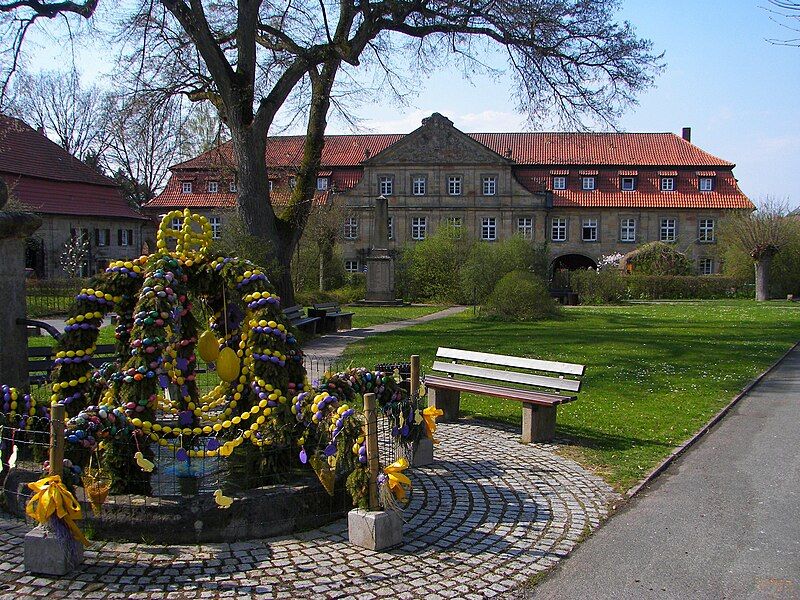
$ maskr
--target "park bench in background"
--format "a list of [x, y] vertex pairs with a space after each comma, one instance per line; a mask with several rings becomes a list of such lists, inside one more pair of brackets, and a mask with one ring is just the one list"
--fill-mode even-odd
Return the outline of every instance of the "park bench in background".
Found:
[[340, 304], [336, 302], [329, 302], [327, 303], [313, 304], [312, 309], [309, 309], [309, 316], [322, 318], [322, 330], [317, 333], [332, 333], [341, 330], [352, 328], [352, 317], [354, 313], [350, 312], [342, 312]]
[[[31, 385], [43, 385], [49, 382], [50, 378], [50, 374], [54, 366], [55, 352], [52, 346], [37, 346], [33, 347], [28, 347], [28, 367], [29, 381]], [[97, 345], [91, 359], [84, 364], [90, 365], [96, 368], [100, 366], [104, 363], [115, 359], [116, 355], [115, 344], [102, 344]]]
[[300, 306], [296, 305], [287, 308], [283, 310], [284, 316], [288, 319], [290, 324], [301, 331], [308, 334], [314, 334], [319, 332], [320, 326], [320, 318], [316, 316], [306, 316], [304, 310]]
[[[464, 392], [522, 401], [522, 443], [548, 441], [554, 438], [557, 406], [576, 399], [581, 386], [581, 379], [585, 369], [583, 365], [469, 351], [440, 347], [437, 351], [436, 358], [451, 361], [435, 360], [431, 369], [446, 376], [429, 375], [425, 377], [425, 385], [428, 390], [428, 404], [444, 411], [444, 415], [439, 420], [444, 422], [457, 420], [459, 414], [460, 392]], [[474, 381], [478, 378], [492, 382]]]

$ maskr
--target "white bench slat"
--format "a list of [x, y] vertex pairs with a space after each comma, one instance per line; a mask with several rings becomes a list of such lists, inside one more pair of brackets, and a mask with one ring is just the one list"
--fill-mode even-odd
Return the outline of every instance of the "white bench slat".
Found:
[[585, 366], [578, 364], [542, 360], [486, 353], [440, 347], [437, 352], [437, 358], [443, 358], [475, 362], [543, 371], [547, 371], [580, 376], [584, 374]]
[[454, 363], [449, 363], [434, 361], [432, 370], [441, 372], [482, 378], [486, 379], [531, 385], [576, 392], [580, 390], [581, 382], [577, 380], [563, 379], [509, 371], [504, 371]]

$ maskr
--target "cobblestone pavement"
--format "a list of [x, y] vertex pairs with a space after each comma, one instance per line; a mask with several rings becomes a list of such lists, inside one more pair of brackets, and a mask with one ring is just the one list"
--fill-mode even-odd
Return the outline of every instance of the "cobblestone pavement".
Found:
[[608, 485], [573, 462], [552, 453], [552, 446], [540, 444], [520, 445], [518, 431], [475, 422], [440, 425], [434, 465], [411, 472], [414, 487], [410, 504], [405, 511], [404, 544], [390, 551], [372, 552], [348, 545], [345, 519], [308, 533], [229, 544], [159, 547], [144, 544], [99, 542], [92, 545], [79, 572], [59, 580], [25, 574], [23, 564], [23, 536], [29, 526], [0, 516], [0, 598], [48, 597], [53, 598], [211, 598], [220, 597], [335, 598], [356, 597], [361, 600], [379, 597], [408, 598], [477, 598], [509, 595], [516, 587], [565, 556], [586, 532], [598, 526], [617, 496]]

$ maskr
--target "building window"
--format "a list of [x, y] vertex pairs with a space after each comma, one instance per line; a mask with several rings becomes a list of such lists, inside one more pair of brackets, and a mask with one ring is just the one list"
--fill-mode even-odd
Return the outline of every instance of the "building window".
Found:
[[621, 177], [621, 191], [634, 191], [636, 188], [636, 177]]
[[89, 241], [89, 230], [86, 228], [70, 228], [70, 235], [71, 239], [75, 242], [80, 241]]
[[389, 240], [394, 239], [393, 217], [389, 216], [387, 219], [388, 237]]
[[448, 194], [451, 196], [460, 196], [462, 193], [462, 176], [448, 176]]
[[661, 185], [660, 187], [661, 191], [675, 191], [675, 177], [661, 177]]
[[272, 192], [273, 190], [274, 185], [274, 181], [270, 179], [268, 183], [269, 183], [269, 191]]
[[218, 193], [219, 189], [219, 183], [216, 181], [209, 181], [208, 184], [208, 192], [211, 193]]
[[329, 181], [327, 177], [319, 177], [317, 178], [316, 189], [322, 191], [323, 191], [328, 189], [328, 185]]
[[182, 182], [182, 193], [186, 194], [191, 193], [192, 193], [192, 182], [189, 182], [186, 181]]
[[595, 190], [596, 181], [596, 177], [582, 177], [582, 190], [588, 191]]
[[296, 177], [289, 177], [288, 183], [289, 185], [290, 190], [294, 190], [296, 186]]
[[497, 194], [497, 177], [493, 176], [487, 176], [483, 178], [482, 182], [483, 196], [493, 196]]
[[422, 240], [426, 238], [427, 218], [425, 217], [412, 217], [411, 222], [411, 236], [413, 240]]
[[389, 176], [381, 176], [379, 179], [379, 183], [380, 195], [389, 196], [393, 194], [393, 177]]
[[660, 226], [660, 241], [669, 242], [674, 242], [676, 239], [676, 219], [672, 218], [665, 218], [661, 219]]
[[524, 239], [533, 240], [533, 218], [529, 217], [525, 217], [523, 218], [518, 218], [517, 223], [517, 231]]
[[359, 260], [346, 260], [344, 264], [346, 272], [351, 273], [359, 273]]
[[[235, 181], [230, 181], [228, 186], [230, 194], [231, 193], [236, 193], [237, 191], [237, 185]], [[270, 180], [270, 192], [271, 190], [271, 184], [272, 182]]]
[[346, 217], [344, 223], [344, 238], [349, 240], [353, 240], [358, 238], [358, 219], [355, 217]]
[[699, 260], [699, 271], [701, 275], [710, 275], [714, 273], [714, 263], [713, 259], [709, 258], [703, 258]]
[[584, 219], [582, 225], [582, 240], [589, 242], [594, 242], [598, 241], [598, 219]]
[[95, 240], [96, 246], [100, 247], [109, 246], [110, 244], [110, 229], [95, 229]]
[[221, 217], [210, 217], [209, 221], [211, 226], [212, 239], [221, 239]]
[[564, 176], [553, 176], [553, 190], [565, 190], [567, 186], [567, 178]]
[[171, 220], [171, 224], [170, 225], [172, 230], [181, 230], [182, 228], [182, 219], [176, 217]]
[[715, 241], [715, 223], [714, 219], [699, 219], [699, 230], [698, 241], [708, 243]]
[[413, 195], [418, 196], [424, 196], [426, 193], [426, 177], [422, 176], [414, 176], [412, 180], [412, 191]]
[[551, 241], [567, 241], [567, 222], [566, 218], [558, 217], [554, 217], [551, 221]]
[[714, 187], [714, 177], [701, 177], [699, 180], [699, 191], [713, 191]]
[[133, 243], [133, 230], [125, 229], [118, 229], [118, 246], [131, 246]]
[[623, 218], [620, 222], [620, 242], [636, 242], [636, 220], [633, 218]]
[[493, 241], [497, 239], [496, 217], [484, 217], [482, 220], [481, 239], [487, 241]]

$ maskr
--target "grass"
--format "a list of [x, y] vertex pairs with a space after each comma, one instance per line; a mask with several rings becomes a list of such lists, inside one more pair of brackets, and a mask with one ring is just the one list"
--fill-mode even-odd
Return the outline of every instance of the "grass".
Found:
[[440, 306], [390, 306], [382, 307], [360, 306], [348, 306], [342, 310], [354, 313], [352, 326], [355, 328], [362, 328], [388, 322], [404, 320], [422, 316], [443, 310], [446, 307]]
[[[415, 353], [421, 354], [423, 371], [431, 365], [437, 346], [442, 346], [587, 364], [584, 386], [578, 401], [559, 407], [557, 436], [568, 441], [560, 451], [594, 470], [620, 491], [628, 489], [703, 425], [754, 377], [764, 370], [800, 338], [800, 306], [783, 302], [760, 303], [731, 300], [568, 308], [559, 319], [530, 323], [489, 322], [474, 318], [470, 312], [373, 337], [349, 346], [345, 358], [355, 364], [371, 364], [379, 360], [397, 360]], [[461, 407], [464, 414], [520, 425], [522, 413], [518, 402], [463, 394]]]

